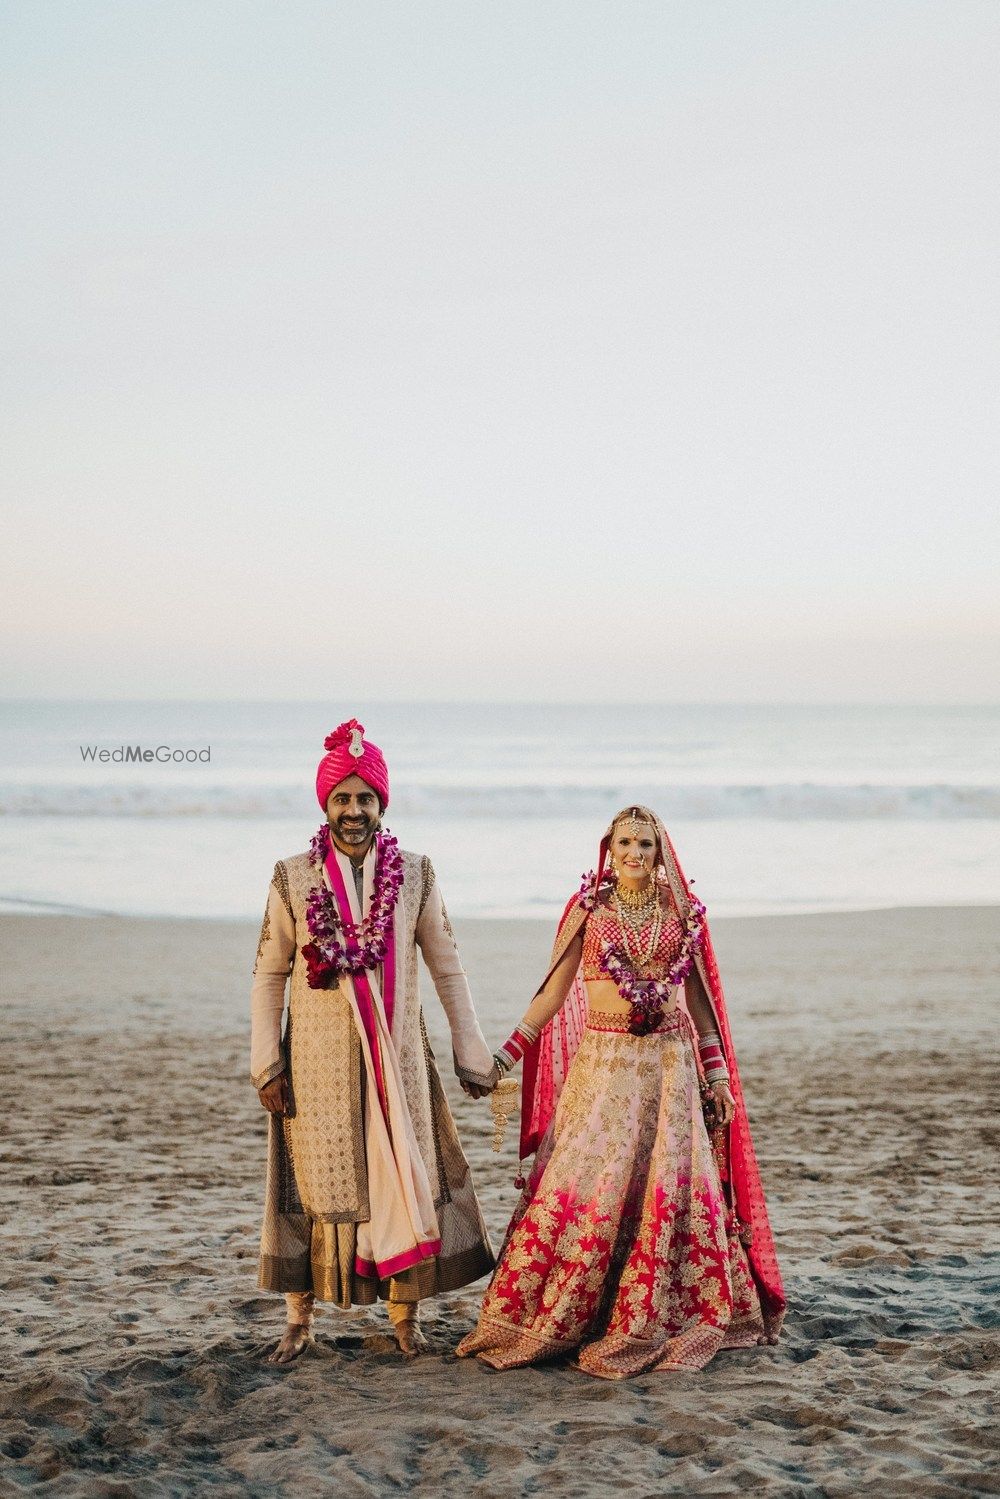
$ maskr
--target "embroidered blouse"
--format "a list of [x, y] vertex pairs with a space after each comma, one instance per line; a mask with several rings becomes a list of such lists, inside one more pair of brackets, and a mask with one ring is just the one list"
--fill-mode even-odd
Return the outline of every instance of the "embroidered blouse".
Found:
[[[611, 905], [602, 900], [589, 914], [584, 928], [582, 957], [584, 981], [608, 980], [609, 976], [603, 968], [601, 960], [602, 944], [609, 943], [619, 950], [622, 946], [622, 936], [617, 914]], [[683, 924], [674, 910], [663, 917], [657, 943], [649, 963], [638, 967], [636, 971], [644, 978], [663, 978], [680, 953], [685, 933]], [[631, 934], [630, 956], [634, 957], [636, 947], [644, 952], [650, 937], [654, 916], [651, 912], [640, 929], [638, 940]]]

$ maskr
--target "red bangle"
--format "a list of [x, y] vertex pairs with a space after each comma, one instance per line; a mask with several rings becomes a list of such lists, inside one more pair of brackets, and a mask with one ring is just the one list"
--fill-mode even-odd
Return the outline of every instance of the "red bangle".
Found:
[[504, 1045], [502, 1049], [511, 1059], [512, 1066], [521, 1059], [525, 1052], [532, 1043], [532, 1038], [518, 1026]]

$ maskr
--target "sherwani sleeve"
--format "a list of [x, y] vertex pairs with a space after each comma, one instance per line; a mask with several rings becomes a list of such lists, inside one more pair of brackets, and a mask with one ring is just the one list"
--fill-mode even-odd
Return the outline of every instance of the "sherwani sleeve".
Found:
[[461, 962], [456, 940], [430, 860], [424, 857], [422, 864], [424, 890], [415, 936], [449, 1023], [456, 1074], [461, 1080], [485, 1087], [490, 1087], [495, 1061], [480, 1030], [467, 977]]
[[287, 980], [295, 954], [296, 938], [294, 921], [287, 902], [287, 884], [282, 866], [279, 862], [269, 889], [254, 969], [251, 993], [251, 1052], [250, 1067], [252, 1084], [258, 1090], [286, 1069], [281, 1040], [281, 1026]]

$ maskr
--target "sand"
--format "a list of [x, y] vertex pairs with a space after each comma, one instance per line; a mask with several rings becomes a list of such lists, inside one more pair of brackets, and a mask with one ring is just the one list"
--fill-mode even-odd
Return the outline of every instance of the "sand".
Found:
[[[557, 1365], [502, 1375], [450, 1352], [473, 1322], [482, 1285], [426, 1305], [430, 1352], [410, 1366], [384, 1341], [384, 1310], [323, 1313], [314, 1350], [284, 1370], [261, 1362], [281, 1326], [282, 1301], [254, 1286], [266, 1122], [247, 1077], [246, 999], [257, 928], [239, 923], [0, 917], [4, 974], [3, 1319], [0, 1493], [71, 1495], [583, 1495], [723, 1494], [939, 1496], [1000, 1493], [996, 1396], [1000, 1341], [996, 1103], [1000, 1082], [994, 1025], [1000, 943], [998, 911], [976, 907], [718, 921], [714, 928], [791, 1310], [778, 1347], [722, 1353], [699, 1375], [658, 1374], [610, 1385]], [[499, 1041], [522, 1010], [543, 968], [551, 934], [546, 923], [455, 923], [487, 1035]], [[513, 1204], [514, 1142], [492, 1155], [488, 1107], [467, 1099], [450, 1078], [450, 1094], [496, 1242]], [[425, 974], [424, 999], [437, 1056], [448, 1057], [442, 1013]]]

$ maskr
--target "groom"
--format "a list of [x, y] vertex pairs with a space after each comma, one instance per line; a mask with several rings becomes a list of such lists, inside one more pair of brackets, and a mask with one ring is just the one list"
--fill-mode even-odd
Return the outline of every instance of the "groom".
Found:
[[[328, 735], [315, 783], [325, 820], [307, 852], [277, 862], [269, 891], [252, 983], [251, 1077], [268, 1117], [268, 1151], [259, 1286], [286, 1294], [287, 1327], [269, 1361], [288, 1363], [310, 1342], [315, 1298], [346, 1307], [385, 1299], [400, 1351], [411, 1357], [424, 1343], [417, 1318], [420, 1298], [471, 1283], [491, 1270], [494, 1258], [473, 1185], [428, 1041], [418, 991], [417, 948], [427, 965], [450, 1026], [455, 1069], [465, 1091], [478, 1098], [493, 1086], [493, 1058], [480, 1031], [457, 944], [429, 858], [401, 850], [380, 822], [390, 800], [386, 759], [353, 718]], [[289, 977], [287, 1023], [281, 1032]]]

